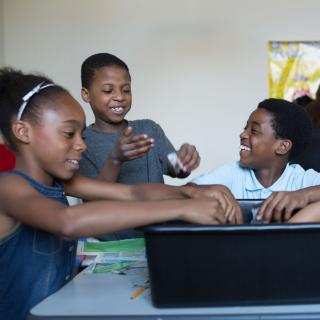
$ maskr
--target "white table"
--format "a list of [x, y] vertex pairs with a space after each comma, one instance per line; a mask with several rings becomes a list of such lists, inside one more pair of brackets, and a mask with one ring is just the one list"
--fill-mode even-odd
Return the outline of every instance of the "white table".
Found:
[[31, 310], [28, 319], [32, 320], [47, 319], [53, 320], [60, 319], [72, 320], [75, 319], [109, 319], [126, 320], [130, 319], [157, 320], [168, 319], [166, 320], [179, 319], [195, 320], [198, 319], [248, 320], [255, 319], [284, 319], [288, 320], [299, 319], [320, 319], [320, 304], [300, 305], [291, 305], [239, 307], [241, 306], [229, 307], [191, 308], [177, 308], [163, 309], [153, 307], [151, 300], [150, 289], [145, 290], [142, 294], [131, 301], [130, 297], [138, 288], [133, 286], [136, 284], [143, 284], [147, 276], [146, 269], [141, 269], [130, 270], [127, 275], [120, 275], [108, 273], [98, 274], [87, 274], [83, 272], [78, 275], [64, 287], [54, 294], [50, 296]]

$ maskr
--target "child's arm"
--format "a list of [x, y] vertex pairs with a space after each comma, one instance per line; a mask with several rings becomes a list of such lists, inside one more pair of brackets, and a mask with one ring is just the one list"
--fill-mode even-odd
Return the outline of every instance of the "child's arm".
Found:
[[179, 187], [160, 184], [143, 184], [129, 185], [112, 182], [108, 182], [89, 178], [79, 175], [75, 175], [71, 180], [63, 181], [66, 194], [87, 200], [106, 200], [104, 199], [113, 200], [153, 200], [176, 199], [192, 198], [193, 188], [188, 186]]
[[288, 221], [296, 211], [307, 206], [307, 205], [320, 200], [320, 186], [314, 186], [305, 188], [295, 191], [289, 191], [273, 192], [264, 202], [260, 208], [257, 217], [257, 219], [263, 220], [265, 223], [269, 223], [272, 220], [278, 222], [284, 221]]
[[154, 140], [150, 138], [145, 134], [135, 135], [131, 136], [132, 130], [130, 126], [123, 131], [118, 140], [115, 144], [112, 151], [108, 156], [104, 164], [97, 177], [97, 179], [113, 182], [117, 181], [117, 180], [121, 165], [125, 161], [132, 160], [143, 156], [148, 153], [150, 149], [154, 146]]
[[[39, 193], [20, 177], [7, 177], [1, 179], [0, 186], [0, 214], [8, 216], [24, 224], [67, 238], [74, 238], [92, 236], [98, 235], [138, 226], [170, 220], [185, 220], [190, 222], [208, 225], [215, 224], [227, 223], [223, 210], [218, 201], [212, 199], [186, 200], [173, 200], [148, 202], [134, 201], [94, 201], [83, 204], [68, 207], [57, 201], [49, 199]], [[11, 192], [13, 184], [15, 192]]]
[[223, 193], [230, 193], [226, 187], [213, 185], [207, 186], [199, 186], [191, 184], [180, 186], [174, 186], [157, 183], [147, 184], [128, 185], [117, 183], [101, 181], [89, 178], [80, 175], [76, 175], [71, 179], [63, 182], [66, 194], [72, 196], [88, 200], [101, 200], [105, 199], [114, 200], [153, 200], [175, 199], [198, 198], [207, 197], [216, 198]]
[[192, 198], [196, 199], [205, 198], [211, 198], [217, 200], [220, 204], [229, 222], [238, 223], [242, 223], [242, 216], [240, 207], [229, 190], [229, 189], [223, 186], [219, 185], [198, 186], [189, 184], [184, 186], [171, 186], [163, 184], [147, 184], [127, 185], [101, 181], [84, 177], [79, 175], [76, 175], [70, 180], [64, 183], [66, 193], [69, 195], [88, 200], [101, 200], [105, 199], [116, 200], [145, 200], [149, 201]]
[[320, 222], [320, 202], [316, 202], [307, 206], [289, 219], [288, 222], [291, 223], [315, 223]]

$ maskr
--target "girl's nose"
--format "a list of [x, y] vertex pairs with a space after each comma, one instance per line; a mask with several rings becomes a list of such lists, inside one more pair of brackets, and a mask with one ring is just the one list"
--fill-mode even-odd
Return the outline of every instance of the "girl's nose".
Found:
[[87, 147], [83, 139], [81, 138], [75, 145], [75, 149], [79, 152], [81, 152], [85, 151]]

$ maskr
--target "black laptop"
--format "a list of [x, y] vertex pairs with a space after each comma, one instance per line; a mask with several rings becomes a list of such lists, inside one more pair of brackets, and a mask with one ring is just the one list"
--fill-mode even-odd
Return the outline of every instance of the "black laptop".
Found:
[[260, 207], [264, 200], [262, 199], [237, 199], [238, 204], [239, 203], [242, 210], [243, 217], [244, 223], [258, 224], [263, 222], [260, 219], [260, 221], [256, 219], [256, 216]]
[[320, 303], [320, 224], [254, 224], [254, 214], [261, 203], [255, 201], [239, 201], [244, 213], [246, 224], [238, 225], [203, 226], [180, 223], [169, 223], [153, 225], [142, 228], [145, 234], [146, 248], [150, 278], [151, 290], [153, 304], [157, 307], [194, 307], [229, 306]]

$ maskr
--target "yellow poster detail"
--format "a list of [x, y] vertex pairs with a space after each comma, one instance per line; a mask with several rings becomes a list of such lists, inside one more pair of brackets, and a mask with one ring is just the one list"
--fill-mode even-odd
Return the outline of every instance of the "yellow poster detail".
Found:
[[285, 99], [291, 101], [300, 96], [306, 94], [313, 98], [318, 88], [320, 81], [320, 42], [302, 42], [294, 41], [290, 42], [272, 41], [268, 43], [268, 56], [269, 78], [269, 97]]

